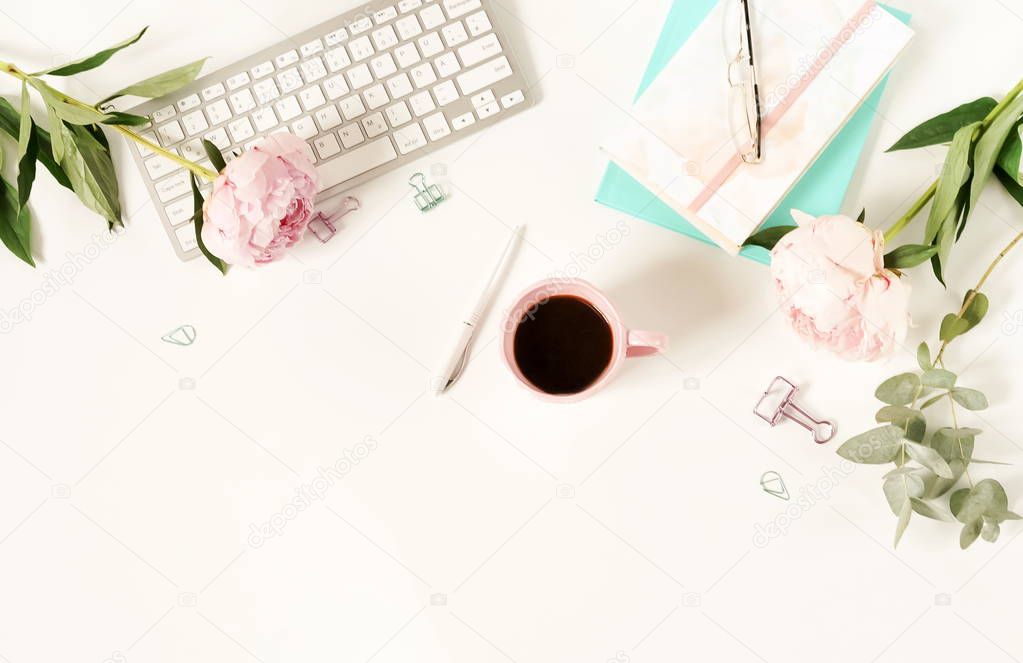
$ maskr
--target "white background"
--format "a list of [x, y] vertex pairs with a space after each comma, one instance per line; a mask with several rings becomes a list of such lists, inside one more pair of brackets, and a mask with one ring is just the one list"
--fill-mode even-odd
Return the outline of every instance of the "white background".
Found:
[[[837, 441], [819, 448], [793, 423], [772, 430], [750, 413], [758, 394], [777, 373], [798, 382], [806, 408], [837, 421], [843, 437], [871, 426], [876, 383], [915, 364], [908, 349], [884, 365], [850, 365], [804, 348], [783, 324], [766, 269], [592, 203], [604, 165], [596, 145], [624, 123], [626, 110], [670, 5], [667, 0], [504, 0], [498, 9], [540, 100], [535, 108], [417, 163], [446, 169], [450, 200], [426, 217], [413, 209], [404, 168], [359, 189], [364, 205], [327, 246], [310, 239], [281, 264], [222, 278], [205, 263], [177, 261], [121, 140], [114, 140], [128, 231], [97, 253], [103, 223], [41, 170], [33, 198], [36, 271], [5, 255], [0, 260], [0, 311], [29, 306], [32, 316], [0, 339], [0, 662], [131, 661], [664, 661], [669, 660], [866, 661], [1023, 659], [1018, 613], [1023, 525], [1006, 522], [1000, 542], [958, 551], [956, 526], [915, 518], [898, 550], [891, 549], [894, 521], [880, 491], [881, 468], [866, 467], [838, 477]], [[528, 241], [497, 301], [500, 310], [528, 283], [576, 264], [615, 300], [630, 326], [666, 331], [674, 344], [666, 357], [634, 360], [600, 395], [573, 407], [541, 404], [512, 382], [497, 354], [497, 315], [489, 315], [467, 373], [446, 399], [428, 396], [429, 377], [512, 225], [528, 222]], [[210, 71], [337, 14], [338, 5], [326, 2], [97, 0], [5, 3], [0, 15], [0, 56], [33, 70], [96, 50], [152, 25], [143, 41], [68, 88], [88, 98], [208, 53]], [[1020, 78], [1021, 0], [901, 0], [919, 35], [896, 69], [844, 211], [880, 227], [892, 223], [935, 177], [944, 149], [887, 155], [882, 150], [917, 122], [980, 95], [1001, 95]], [[964, 422], [983, 428], [976, 455], [1016, 465], [976, 467], [975, 474], [1001, 478], [1017, 511], [1023, 489], [1020, 365], [1023, 354], [1023, 255], [1012, 255], [989, 283], [989, 320], [949, 350], [949, 366], [990, 396], [992, 408]], [[992, 186], [955, 253], [946, 293], [923, 268], [911, 272], [914, 322], [907, 349], [927, 338], [1023, 222], [1021, 210]], [[369, 437], [376, 447], [311, 506], [258, 548], [248, 544], [250, 525], [268, 521], [325, 468]], [[766, 470], [780, 471], [794, 495], [809, 485], [834, 486], [808, 509], [761, 493], [758, 477]], [[578, 258], [620, 222], [629, 234], [596, 262]], [[161, 335], [185, 322], [196, 326], [199, 340], [188, 349], [162, 343]], [[63, 268], [75, 278], [40, 298], [48, 273]], [[787, 532], [758, 547], [755, 526], [774, 522]]]

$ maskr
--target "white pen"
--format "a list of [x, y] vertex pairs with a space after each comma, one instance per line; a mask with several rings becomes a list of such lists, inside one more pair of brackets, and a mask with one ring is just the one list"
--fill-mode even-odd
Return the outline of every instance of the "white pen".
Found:
[[476, 327], [489, 304], [501, 276], [510, 260], [521, 237], [524, 226], [520, 225], [515, 227], [495, 267], [481, 293], [474, 307], [461, 323], [458, 337], [446, 359], [435, 385], [435, 394], [439, 395], [445, 392], [458, 380], [467, 362]]

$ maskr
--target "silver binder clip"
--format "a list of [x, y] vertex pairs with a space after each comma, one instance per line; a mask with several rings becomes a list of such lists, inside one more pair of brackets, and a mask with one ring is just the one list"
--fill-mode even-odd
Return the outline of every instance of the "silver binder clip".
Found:
[[438, 186], [427, 184], [425, 176], [422, 172], [417, 172], [410, 177], [409, 182], [410, 186], [415, 190], [414, 201], [418, 209], [422, 212], [427, 212], [433, 209], [445, 200], [445, 196]]
[[317, 239], [323, 243], [327, 243], [337, 232], [337, 226], [334, 224], [339, 224], [340, 220], [348, 214], [361, 208], [361, 204], [359, 200], [352, 196], [347, 196], [342, 199], [340, 207], [329, 214], [318, 212], [308, 224], [308, 228]]
[[[834, 423], [827, 420], [818, 420], [810, 415], [792, 401], [798, 389], [792, 382], [781, 376], [776, 376], [753, 409], [755, 414], [768, 422], [771, 426], [775, 426], [784, 418], [792, 420], [812, 433], [814, 441], [818, 444], [826, 443], [833, 438], [836, 430]], [[771, 399], [777, 399], [780, 394], [780, 398], [773, 407], [769, 406], [765, 409], [765, 402]]]

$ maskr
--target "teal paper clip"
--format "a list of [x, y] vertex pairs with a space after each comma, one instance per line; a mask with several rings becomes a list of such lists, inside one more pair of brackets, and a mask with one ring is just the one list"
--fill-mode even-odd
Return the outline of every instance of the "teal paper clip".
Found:
[[418, 209], [422, 212], [427, 212], [433, 209], [445, 200], [445, 196], [437, 185], [431, 185], [427, 184], [425, 176], [421, 172], [417, 172], [410, 177], [409, 184], [416, 192], [414, 196], [414, 201]]
[[189, 346], [194, 343], [197, 335], [194, 326], [186, 324], [178, 327], [164, 335], [161, 339], [165, 342], [175, 345], [182, 346]]
[[762, 489], [768, 494], [779, 498], [780, 499], [788, 501], [790, 497], [786, 486], [780, 474], [775, 471], [768, 471], [763, 474], [760, 481]]

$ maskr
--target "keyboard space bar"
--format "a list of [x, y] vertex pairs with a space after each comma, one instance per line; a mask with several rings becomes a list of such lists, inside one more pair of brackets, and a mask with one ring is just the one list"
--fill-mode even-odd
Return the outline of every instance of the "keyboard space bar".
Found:
[[317, 166], [317, 171], [320, 176], [320, 189], [323, 190], [341, 184], [388, 162], [395, 160], [398, 156], [389, 138], [385, 136], [360, 147], [350, 150], [343, 154]]

